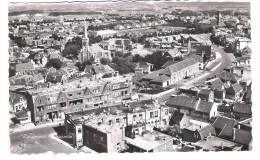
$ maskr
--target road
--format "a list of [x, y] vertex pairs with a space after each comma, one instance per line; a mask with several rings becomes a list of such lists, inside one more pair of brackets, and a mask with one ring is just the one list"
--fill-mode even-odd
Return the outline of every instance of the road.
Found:
[[50, 152], [57, 153], [76, 153], [76, 150], [73, 149], [64, 145], [57, 141], [51, 138], [49, 135], [55, 133], [55, 130], [51, 127], [48, 127], [44, 128], [39, 128], [28, 131], [25, 131], [17, 133], [11, 133], [10, 135], [11, 147], [10, 145], [11, 153], [20, 154], [34, 154]]
[[[223, 49], [223, 48], [217, 46], [212, 44], [213, 45], [211, 45], [214, 51], [219, 53], [221, 57], [220, 62], [216, 64], [217, 65], [210, 70], [211, 71], [206, 72], [202, 75], [197, 78], [183, 84], [182, 86], [187, 85], [193, 84], [195, 83], [199, 83], [199, 84], [204, 82], [209, 78], [214, 76], [220, 73], [224, 70], [223, 69], [231, 65], [232, 62], [230, 56], [227, 55], [230, 53], [226, 53]], [[159, 95], [161, 96], [156, 97], [156, 99], [160, 102], [166, 101], [166, 100], [170, 98], [171, 95], [176, 93], [176, 90], [173, 89], [172, 92], [167, 92], [164, 94]]]

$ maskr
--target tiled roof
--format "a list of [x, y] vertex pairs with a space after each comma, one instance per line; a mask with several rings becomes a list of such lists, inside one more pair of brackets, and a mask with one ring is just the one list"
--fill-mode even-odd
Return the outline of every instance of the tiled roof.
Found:
[[242, 89], [243, 91], [243, 89], [240, 84], [236, 83], [232, 85], [232, 87], [235, 92], [236, 93], [240, 92]]
[[212, 135], [216, 135], [216, 132], [214, 127], [210, 124], [206, 126], [199, 130], [198, 131], [200, 135], [201, 139], [203, 139], [210, 135], [211, 134]]
[[234, 141], [237, 143], [239, 143], [243, 145], [249, 145], [249, 143], [250, 143], [252, 139], [252, 135], [251, 132], [244, 130], [238, 129], [234, 129]]
[[222, 81], [218, 78], [216, 78], [210, 82], [210, 88], [214, 90], [222, 90], [223, 85], [224, 85]]
[[183, 119], [184, 115], [184, 114], [178, 111], [174, 111], [174, 113], [172, 113], [170, 120], [169, 125], [179, 124], [182, 119]]
[[225, 71], [221, 72], [223, 73], [220, 73], [218, 77], [223, 81], [227, 81], [236, 82], [237, 80], [235, 74]]
[[197, 106], [196, 111], [203, 112], [204, 113], [208, 113], [209, 114], [213, 106], [213, 103], [211, 102], [204, 101], [200, 101], [199, 105]]
[[166, 103], [166, 105], [170, 107], [173, 106], [184, 107], [189, 109], [193, 109], [194, 111], [195, 107], [195, 106], [197, 102], [198, 101], [194, 98], [189, 97], [185, 96], [175, 96], [177, 97], [173, 97], [169, 99]]
[[93, 74], [105, 74], [113, 72], [114, 72], [116, 71], [109, 66], [107, 65], [98, 64], [100, 65], [87, 65], [85, 69], [85, 72], [92, 73], [93, 71]]
[[158, 82], [162, 83], [168, 80], [170, 80], [170, 77], [166, 75], [163, 75], [155, 77], [150, 81], [154, 82]]
[[232, 136], [232, 130], [236, 123], [236, 120], [230, 118], [224, 117], [219, 117], [213, 122], [212, 126], [216, 129], [216, 133], [222, 136]]
[[212, 90], [206, 89], [201, 89], [199, 92], [200, 95], [209, 95], [211, 91]]
[[252, 114], [251, 108], [251, 104], [237, 103], [233, 106], [233, 111], [238, 113], [251, 114]]

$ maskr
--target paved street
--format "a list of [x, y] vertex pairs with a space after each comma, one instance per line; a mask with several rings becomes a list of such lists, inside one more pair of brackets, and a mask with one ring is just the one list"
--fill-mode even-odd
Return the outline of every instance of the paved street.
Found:
[[11, 146], [11, 153], [20, 154], [33, 154], [49, 152], [49, 151], [55, 153], [76, 153], [75, 149], [70, 148], [51, 138], [49, 135], [55, 133], [54, 129], [50, 127], [46, 128], [40, 128], [34, 129], [30, 131], [26, 131], [17, 133], [14, 133], [10, 134]]
[[[209, 78], [214, 76], [220, 73], [225, 68], [232, 64], [230, 57], [230, 56], [227, 55], [230, 53], [226, 53], [222, 48], [215, 45], [212, 45], [213, 49], [220, 54], [221, 58], [220, 63], [217, 63], [215, 67], [213, 67], [210, 71], [206, 72], [198, 77], [194, 79], [184, 83], [183, 86], [185, 85], [189, 85], [195, 83], [201, 83], [205, 81]], [[176, 90], [174, 89], [171, 90], [173, 91], [165, 92], [165, 94], [159, 94], [161, 95], [156, 98], [157, 99], [161, 102], [165, 101], [165, 100], [169, 99], [172, 94], [176, 93]]]

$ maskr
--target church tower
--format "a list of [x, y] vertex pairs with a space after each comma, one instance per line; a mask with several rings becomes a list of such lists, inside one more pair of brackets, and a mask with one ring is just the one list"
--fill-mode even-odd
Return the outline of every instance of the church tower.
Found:
[[88, 28], [86, 20], [84, 23], [84, 34], [82, 38], [82, 48], [79, 59], [80, 63], [82, 63], [86, 60], [87, 60], [91, 57], [90, 52], [89, 45], [89, 41], [87, 29]]
[[222, 21], [220, 20], [222, 20], [222, 16], [220, 11], [218, 11], [217, 20], [217, 25], [220, 26]]

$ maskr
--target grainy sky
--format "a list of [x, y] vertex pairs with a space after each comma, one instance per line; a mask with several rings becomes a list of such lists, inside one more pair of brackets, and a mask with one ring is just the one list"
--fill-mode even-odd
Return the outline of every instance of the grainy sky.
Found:
[[[108, 0], [9, 0], [9, 2], [57, 2], [72, 1], [110, 1]], [[216, 2], [248, 2], [251, 0], [187, 0], [190, 1], [194, 1], [209, 2], [211, 1]], [[153, 2], [149, 0], [146, 0], [151, 2], [148, 3], [155, 3]], [[128, 1], [126, 0], [118, 0], [119, 1]], [[184, 0], [178, 0], [181, 1], [186, 1]], [[170, 0], [173, 1], [177, 1], [175, 0]], [[116, 1], [116, 0], [112, 0], [112, 1]], [[130, 1], [132, 0], [128, 0]]]

